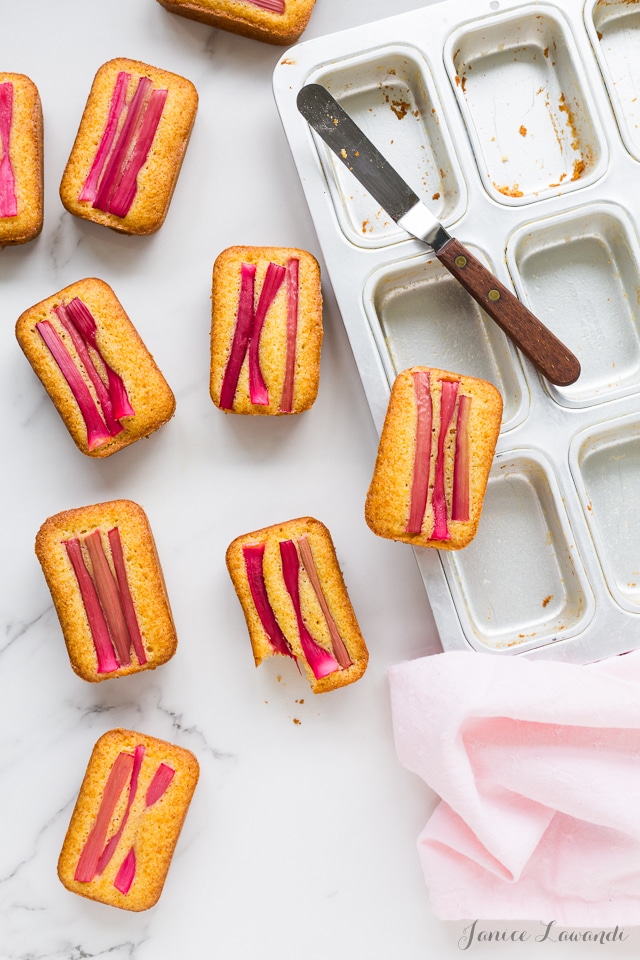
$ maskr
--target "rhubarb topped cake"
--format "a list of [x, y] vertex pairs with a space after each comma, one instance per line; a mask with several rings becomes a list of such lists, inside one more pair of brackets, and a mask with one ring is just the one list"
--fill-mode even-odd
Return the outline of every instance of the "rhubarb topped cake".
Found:
[[248, 37], [277, 45], [287, 45], [295, 42], [306, 28], [316, 0], [157, 0], [170, 12]]
[[89, 761], [58, 862], [58, 876], [67, 889], [82, 896], [125, 910], [142, 911], [151, 908], [160, 897], [176, 844], [199, 777], [199, 765], [195, 756], [188, 750], [161, 740], [125, 729], [113, 729], [104, 734], [96, 743]]
[[37, 534], [35, 548], [57, 612], [73, 670], [84, 680], [94, 682], [155, 668], [169, 660], [175, 654], [177, 639], [164, 579], [149, 522], [143, 509], [131, 500], [116, 500], [62, 512], [47, 519]]
[[38, 236], [41, 231], [43, 222], [43, 122], [40, 98], [36, 86], [28, 77], [21, 74], [0, 72], [0, 247], [28, 242]]
[[329, 531], [322, 523], [309, 516], [261, 529], [237, 538], [229, 546], [226, 556], [227, 566], [246, 619], [256, 666], [268, 657], [278, 654], [292, 658], [302, 666], [314, 693], [320, 693], [352, 683], [361, 677], [367, 667], [368, 653], [347, 592]]
[[293, 248], [236, 246], [226, 249], [216, 259], [213, 272], [210, 389], [213, 402], [225, 412], [276, 415], [299, 413], [312, 407], [318, 392], [322, 338], [322, 299], [319, 264], [311, 253]]
[[421, 546], [452, 550], [464, 548], [476, 534], [488, 478], [500, 429], [503, 403], [499, 392], [490, 382], [433, 368], [414, 367], [399, 374], [393, 386], [381, 437], [373, 476], [366, 500], [365, 515], [369, 527], [380, 536]]
[[61, 182], [60, 195], [65, 208], [73, 215], [105, 225], [123, 233], [145, 235], [157, 231], [165, 220], [194, 122], [198, 103], [198, 95], [192, 83], [183, 77], [137, 61], [120, 58], [109, 61], [98, 70], [91, 89], [76, 138]]
[[175, 410], [175, 399], [173, 393], [110, 286], [95, 277], [74, 283], [24, 312], [17, 321], [16, 336], [28, 360], [47, 391], [74, 441], [82, 453], [92, 457], [106, 457], [139, 439], [148, 436], [171, 418]]

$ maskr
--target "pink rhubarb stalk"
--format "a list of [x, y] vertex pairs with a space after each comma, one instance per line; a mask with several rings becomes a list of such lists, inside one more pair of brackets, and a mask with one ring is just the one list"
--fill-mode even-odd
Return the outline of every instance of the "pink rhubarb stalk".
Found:
[[132, 206], [137, 190], [137, 176], [147, 160], [168, 94], [168, 90], [155, 90], [151, 92], [141, 125], [126, 165], [123, 171], [120, 182], [110, 202], [110, 213], [120, 217], [125, 217]]
[[123, 217], [129, 212], [137, 191], [137, 176], [148, 156], [162, 112], [168, 91], [164, 90], [151, 91], [152, 83], [148, 77], [140, 77], [131, 102], [127, 105], [125, 118], [103, 170], [93, 203], [94, 208]]
[[308, 537], [304, 536], [296, 540], [304, 568], [312, 585], [326, 621], [332, 643], [333, 652], [341, 668], [346, 670], [352, 663], [334, 619], [331, 613], [321, 584], [310, 543]]
[[276, 296], [284, 279], [286, 272], [285, 268], [281, 265], [270, 262], [267, 268], [253, 322], [249, 345], [249, 382], [251, 403], [257, 405], [269, 405], [269, 398], [267, 388], [264, 381], [260, 367], [259, 354], [259, 346], [262, 329], [266, 315]]
[[303, 653], [316, 679], [320, 679], [340, 669], [338, 662], [330, 653], [314, 640], [303, 621], [299, 592], [299, 558], [295, 543], [291, 540], [280, 541], [280, 549], [284, 581], [294, 607]]
[[[164, 794], [172, 781], [176, 771], [166, 764], [160, 763], [147, 790], [145, 798], [145, 809], [157, 802]], [[121, 864], [114, 880], [114, 886], [124, 895], [128, 894], [135, 878], [137, 863], [134, 849], [132, 846]], [[128, 806], [118, 836], [111, 839], [115, 841], [111, 851], [111, 856], [115, 851], [117, 843], [121, 836], [136, 792], [139, 767], [136, 773], [134, 762]], [[144, 748], [140, 746], [135, 749], [141, 764]], [[103, 855], [107, 855], [107, 847]]]
[[456, 443], [454, 465], [452, 508], [452, 520], [468, 521], [470, 513], [470, 454], [469, 421], [471, 398], [465, 395], [460, 395], [456, 431]]
[[441, 380], [440, 428], [438, 437], [436, 467], [432, 502], [434, 515], [434, 527], [430, 539], [447, 540], [451, 537], [448, 525], [446, 496], [445, 489], [445, 446], [448, 430], [453, 416], [459, 385], [457, 381], [451, 381]]
[[281, 14], [285, 12], [285, 4], [284, 0], [247, 0], [252, 4], [266, 10]]
[[10, 156], [11, 131], [13, 115], [14, 89], [12, 82], [8, 81], [0, 84], [0, 149], [2, 156], [0, 163], [0, 218], [17, 216], [17, 199], [15, 187], [15, 178]]
[[86, 566], [79, 538], [63, 542], [77, 579], [97, 657], [97, 673], [108, 673], [117, 670], [119, 665], [116, 658], [106, 622], [93, 581]]
[[99, 529], [84, 538], [91, 562], [96, 590], [101, 603], [120, 665], [125, 667], [131, 663], [131, 642], [123, 611], [117, 584], [108, 562], [102, 543], [101, 533]]
[[135, 878], [136, 870], [136, 858], [133, 846], [127, 854], [120, 867], [114, 880], [114, 886], [124, 895], [128, 894]]
[[144, 745], [136, 745], [134, 752], [129, 787], [129, 793], [126, 807], [119, 826], [117, 830], [109, 840], [101, 854], [97, 866], [97, 873], [102, 874], [108, 865], [115, 852], [126, 826], [131, 808], [133, 804], [137, 790], [138, 781], [140, 769], [143, 761], [145, 750]]
[[138, 662], [141, 666], [147, 662], [147, 658], [140, 632], [138, 621], [129, 586], [126, 570], [121, 539], [118, 527], [116, 527], [108, 531], [108, 537], [114, 569], [124, 616], [128, 632]]
[[125, 72], [120, 72], [117, 77], [115, 87], [111, 99], [106, 126], [88, 176], [78, 197], [79, 201], [88, 201], [93, 202], [96, 198], [99, 181], [116, 135], [120, 118], [125, 107], [126, 94], [131, 75]]
[[277, 621], [266, 591], [263, 568], [263, 561], [266, 543], [250, 544], [243, 546], [243, 555], [246, 573], [252, 597], [259, 617], [270, 644], [277, 653], [295, 658], [287, 641]]
[[97, 872], [98, 864], [104, 848], [108, 830], [117, 805], [123, 790], [132, 773], [135, 758], [130, 754], [122, 752], [117, 756], [109, 774], [95, 822], [84, 846], [75, 871], [74, 878], [77, 882], [92, 882]]
[[298, 320], [299, 266], [299, 260], [295, 258], [290, 258], [287, 263], [286, 271], [287, 293], [287, 328], [286, 332], [287, 348], [285, 367], [285, 374], [280, 405], [280, 413], [291, 413], [293, 408], [293, 400]]
[[172, 781], [175, 774], [175, 770], [165, 763], [161, 763], [158, 767], [150, 784], [147, 790], [145, 798], [145, 808], [149, 807], [156, 803], [164, 794]]
[[109, 398], [112, 405], [114, 417], [118, 420], [124, 417], [136, 415], [131, 404], [123, 380], [110, 366], [106, 361], [99, 347], [97, 340], [97, 325], [94, 318], [89, 309], [83, 301], [76, 297], [67, 304], [66, 309], [67, 315], [74, 324], [86, 344], [95, 350], [103, 365], [107, 376]]
[[49, 321], [45, 320], [36, 323], [36, 328], [41, 336], [59, 367], [78, 405], [87, 430], [87, 446], [90, 451], [110, 440], [111, 435], [86, 384], [62, 340], [55, 329]]
[[416, 371], [412, 374], [417, 410], [416, 436], [409, 517], [406, 526], [406, 533], [417, 534], [421, 532], [428, 496], [431, 459], [432, 433], [432, 404], [430, 388], [430, 376], [428, 371]]
[[222, 383], [220, 397], [220, 406], [224, 409], [232, 409], [240, 373], [247, 350], [253, 323], [253, 309], [256, 266], [253, 264], [241, 263], [241, 283], [234, 335], [229, 356]]
[[124, 429], [115, 419], [113, 415], [113, 406], [107, 390], [91, 358], [85, 342], [70, 317], [64, 304], [54, 308], [54, 312], [69, 335], [80, 360], [95, 390], [105, 422], [111, 436], [116, 435]]

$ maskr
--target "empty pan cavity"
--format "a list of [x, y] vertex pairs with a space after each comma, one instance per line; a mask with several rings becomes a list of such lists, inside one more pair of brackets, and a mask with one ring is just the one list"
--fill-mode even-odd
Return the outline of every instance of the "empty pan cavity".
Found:
[[586, 517], [610, 593], [622, 608], [640, 614], [640, 422], [636, 415], [600, 425], [594, 429], [584, 431], [576, 437], [571, 450], [571, 468], [584, 505]]
[[473, 145], [482, 180], [489, 194], [499, 202], [512, 205], [523, 204], [585, 186], [599, 177], [606, 167], [606, 147], [569, 26], [556, 9], [540, 4], [475, 22], [474, 26], [457, 31], [446, 43], [445, 59]]
[[592, 7], [590, 22], [587, 16], [587, 26], [616, 117], [622, 138], [627, 149], [636, 159], [640, 159], [640, 2], [632, 0], [598, 0]]
[[[442, 110], [427, 64], [417, 52], [408, 46], [393, 45], [320, 68], [308, 79], [325, 86], [430, 209], [436, 217], [449, 225], [461, 216], [466, 206], [466, 190], [447, 129], [441, 122]], [[409, 238], [319, 139], [318, 147], [338, 220], [345, 236], [354, 244], [365, 247], [379, 247]]]
[[616, 398], [640, 390], [640, 248], [634, 226], [625, 211], [613, 204], [600, 203], [578, 208], [522, 227], [510, 239], [507, 250], [508, 263], [518, 293], [531, 309], [580, 359], [582, 371], [576, 383], [564, 388], [548, 386], [555, 400], [566, 406], [583, 406]]
[[497, 457], [491, 472], [477, 536], [466, 549], [441, 556], [467, 640], [477, 649], [516, 650], [531, 648], [569, 638], [584, 628], [595, 612], [593, 597], [572, 541], [568, 520], [562, 509], [562, 498], [549, 464], [538, 451], [521, 450]]
[[[423, 255], [398, 262], [380, 269], [369, 278], [364, 291], [365, 309], [390, 385], [401, 371], [415, 365], [431, 366], [487, 380], [499, 389], [504, 399], [503, 430], [508, 430], [524, 419], [529, 396], [519, 364], [505, 335], [434, 256]], [[475, 256], [491, 269], [486, 257], [482, 252], [469, 246]]]

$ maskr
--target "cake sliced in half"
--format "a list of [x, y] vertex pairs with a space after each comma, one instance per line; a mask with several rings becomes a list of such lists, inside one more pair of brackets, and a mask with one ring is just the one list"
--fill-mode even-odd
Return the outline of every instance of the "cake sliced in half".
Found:
[[78, 448], [86, 455], [99, 458], [106, 457], [137, 440], [148, 436], [171, 418], [175, 410], [175, 398], [170, 388], [111, 287], [99, 279], [89, 278], [74, 283], [24, 312], [17, 321], [16, 336], [27, 358], [45, 388]]
[[221, 29], [276, 45], [286, 45], [294, 43], [306, 28], [316, 0], [158, 0], [162, 6], [172, 13], [205, 23]]
[[63, 205], [73, 215], [102, 224], [122, 233], [144, 235], [157, 231], [164, 222], [178, 177], [197, 111], [198, 95], [193, 84], [183, 77], [138, 61], [118, 57], [101, 66], [94, 79], [71, 153], [61, 181], [60, 194]]
[[361, 677], [367, 667], [368, 653], [347, 592], [329, 531], [322, 523], [309, 516], [264, 528], [236, 538], [226, 552], [227, 566], [246, 619], [256, 666], [268, 657], [278, 654], [290, 657], [302, 665], [314, 693], [321, 693], [352, 683]]
[[16, 73], [0, 72], [0, 247], [25, 243], [37, 237], [41, 233], [43, 222], [43, 121], [41, 103], [37, 87], [27, 76]]
[[96, 743], [89, 761], [58, 862], [58, 876], [67, 889], [87, 898], [130, 911], [143, 911], [153, 906], [160, 897], [173, 854], [199, 775], [199, 765], [195, 756], [186, 749], [140, 733], [124, 729], [113, 729], [104, 734]]
[[65, 511], [48, 518], [38, 531], [35, 548], [57, 612], [73, 670], [84, 680], [96, 682], [154, 668], [168, 661], [176, 651], [177, 639], [166, 588], [150, 525], [144, 510], [132, 500], [117, 500]]
[[224, 250], [216, 260], [213, 273], [212, 303], [210, 391], [214, 404], [228, 413], [277, 415], [299, 413], [312, 407], [318, 392], [322, 338], [322, 297], [319, 265], [313, 254], [293, 248], [235, 246]]
[[477, 532], [487, 482], [500, 429], [503, 404], [499, 391], [487, 381], [428, 367], [414, 367], [400, 373], [394, 383], [380, 440], [377, 458], [366, 501], [365, 518], [371, 530], [379, 536], [422, 546], [453, 550], [465, 547]]

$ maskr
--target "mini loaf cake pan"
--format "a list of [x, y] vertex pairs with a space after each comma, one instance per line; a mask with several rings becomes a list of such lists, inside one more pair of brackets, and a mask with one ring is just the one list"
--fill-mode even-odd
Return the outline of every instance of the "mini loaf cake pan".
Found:
[[607, 149], [568, 25], [557, 8], [536, 4], [490, 18], [455, 32], [446, 43], [445, 59], [474, 147], [476, 159], [485, 188], [493, 198], [503, 203], [522, 204], [586, 186], [603, 174], [607, 159]]
[[[637, 188], [640, 176], [640, 0], [569, 0], [535, 3], [512, 0], [445, 0], [406, 14], [302, 44], [274, 70], [274, 89], [283, 124], [300, 176], [375, 425], [381, 432], [393, 383], [399, 372], [420, 364], [490, 380], [504, 397], [504, 415], [477, 535], [470, 545], [459, 551], [413, 548], [444, 648], [589, 662], [640, 646], [640, 199]], [[324, 83], [437, 217], [580, 358], [582, 373], [575, 383], [561, 388], [549, 384], [454, 280], [425, 245], [399, 229], [362, 190], [343, 164], [336, 165], [295, 107], [297, 94], [306, 82]]]

